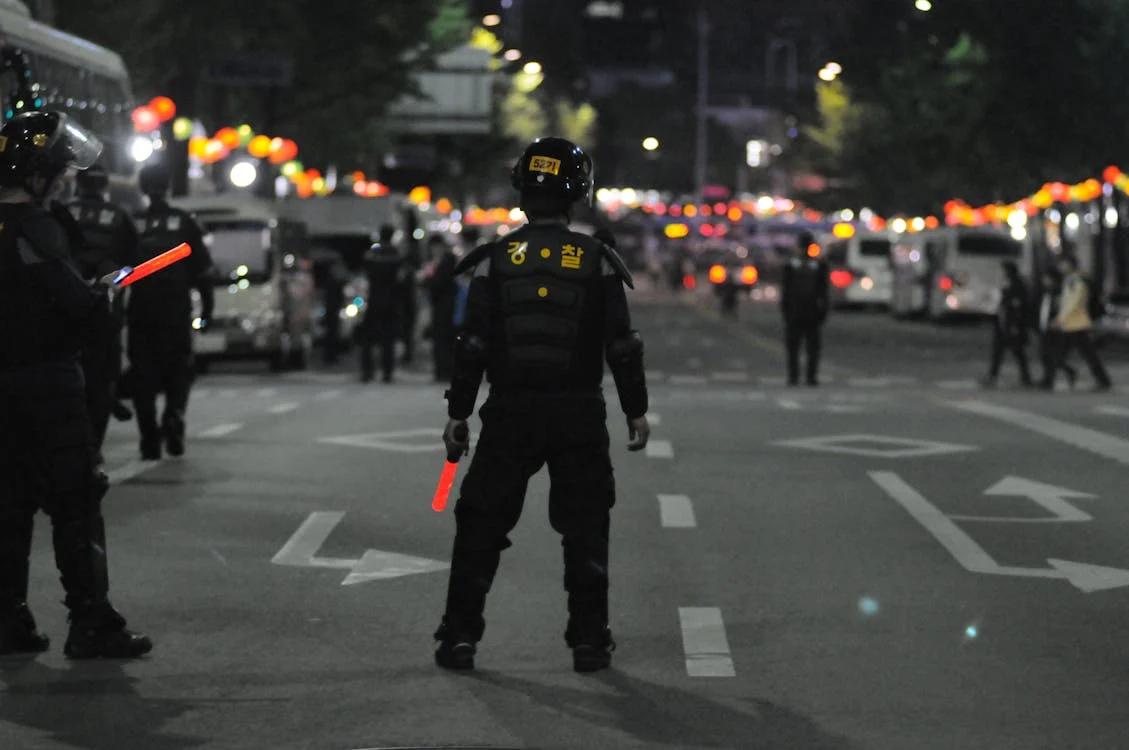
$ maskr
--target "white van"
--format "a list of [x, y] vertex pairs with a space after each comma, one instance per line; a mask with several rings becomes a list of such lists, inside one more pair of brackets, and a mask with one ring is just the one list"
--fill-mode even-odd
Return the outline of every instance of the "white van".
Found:
[[894, 253], [894, 290], [890, 311], [896, 316], [923, 314], [933, 320], [962, 315], [991, 316], [996, 313], [1000, 300], [1000, 290], [1005, 280], [1002, 262], [1009, 261], [1016, 263], [1022, 275], [1030, 269], [1031, 254], [1029, 242], [1015, 240], [1007, 228], [984, 226], [980, 227], [947, 227], [904, 236], [898, 241]]
[[833, 289], [833, 301], [839, 305], [874, 305], [884, 307], [889, 306], [893, 292], [892, 242], [887, 232], [857, 231], [850, 239], [827, 238], [825, 245], [826, 249], [825, 258], [831, 269]]
[[176, 199], [173, 204], [194, 214], [203, 227], [216, 271], [215, 310], [209, 326], [195, 335], [194, 349], [199, 366], [204, 369], [215, 359], [267, 359], [273, 372], [289, 368], [304, 369], [308, 364], [313, 344], [313, 314], [314, 292], [305, 225], [280, 216], [275, 204], [251, 197], [222, 195]]

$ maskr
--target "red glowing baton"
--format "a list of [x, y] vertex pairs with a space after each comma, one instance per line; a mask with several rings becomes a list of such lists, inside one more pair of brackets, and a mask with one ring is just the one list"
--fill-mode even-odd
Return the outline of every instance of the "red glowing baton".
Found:
[[453, 453], [449, 452], [432, 502], [432, 509], [436, 512], [442, 512], [445, 508], [456, 476], [458, 461], [463, 454], [469, 451], [469, 431], [464, 423], [455, 429], [453, 437], [459, 442], [465, 444], [464, 448]]
[[156, 256], [132, 269], [124, 268], [119, 272], [119, 280], [115, 281], [117, 286], [128, 286], [191, 255], [192, 250], [189, 244], [183, 243], [167, 251]]

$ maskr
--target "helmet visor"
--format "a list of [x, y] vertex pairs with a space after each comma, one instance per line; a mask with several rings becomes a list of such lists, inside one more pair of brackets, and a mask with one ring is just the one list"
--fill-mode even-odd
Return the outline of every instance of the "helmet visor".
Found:
[[104, 149], [103, 144], [95, 135], [65, 114], [61, 117], [55, 141], [68, 157], [68, 164], [79, 170], [85, 170], [95, 164]]

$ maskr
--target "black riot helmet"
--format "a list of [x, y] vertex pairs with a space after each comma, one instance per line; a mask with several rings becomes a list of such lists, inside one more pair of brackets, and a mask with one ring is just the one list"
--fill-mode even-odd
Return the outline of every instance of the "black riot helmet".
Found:
[[[7, 121], [0, 130], [0, 186], [23, 188], [40, 197], [50, 184], [70, 166], [83, 171], [92, 166], [101, 154], [103, 145], [95, 136], [65, 114], [52, 111], [33, 111], [19, 114]], [[28, 181], [35, 177], [43, 178], [42, 187], [33, 187]]]
[[83, 196], [101, 196], [105, 194], [109, 186], [108, 174], [103, 166], [99, 161], [87, 169], [77, 173], [75, 179], [79, 194]]
[[575, 203], [584, 201], [590, 205], [592, 201], [594, 181], [592, 160], [579, 146], [568, 140], [557, 137], [547, 137], [536, 140], [528, 146], [511, 171], [511, 185], [521, 193], [522, 209], [535, 204], [539, 209], [551, 207], [566, 211]]
[[170, 185], [171, 175], [166, 165], [160, 162], [148, 164], [139, 171], [139, 187], [142, 193], [150, 198], [163, 197], [168, 193]]

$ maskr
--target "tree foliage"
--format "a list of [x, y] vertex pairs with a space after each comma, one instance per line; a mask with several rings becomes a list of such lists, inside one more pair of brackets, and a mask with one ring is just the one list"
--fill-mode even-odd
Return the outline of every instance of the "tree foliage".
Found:
[[[935, 212], [946, 199], [959, 196], [975, 203], [1019, 198], [1051, 180], [1075, 181], [1095, 174], [1107, 163], [1129, 164], [1129, 97], [1124, 96], [1129, 75], [1129, 5], [1119, 0], [1092, 0], [1039, 4], [1037, 10], [1011, 3], [950, 0], [936, 3], [932, 13], [916, 12], [912, 3], [869, 0], [870, 10], [859, 14], [849, 32], [836, 44], [835, 57], [843, 64], [845, 85], [820, 91], [821, 124], [807, 133], [834, 170], [852, 179], [854, 201], [884, 212]], [[845, 106], [837, 91], [848, 98]]]
[[[322, 0], [293, 0], [283, 3], [238, 3], [222, 0], [86, 0], [55, 0], [57, 26], [120, 52], [128, 65], [140, 100], [162, 93], [173, 97], [187, 115], [201, 117], [210, 128], [245, 121], [260, 130], [297, 139], [306, 158], [322, 161], [338, 158], [352, 161], [371, 150], [380, 137], [380, 117], [401, 94], [412, 90], [411, 74], [429, 65], [438, 54], [466, 41], [470, 32], [465, 0], [361, 0], [327, 3]], [[280, 89], [218, 85], [207, 80], [207, 65], [240, 56], [281, 57], [294, 61], [291, 85]]]

